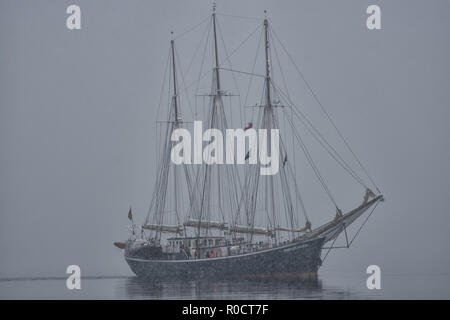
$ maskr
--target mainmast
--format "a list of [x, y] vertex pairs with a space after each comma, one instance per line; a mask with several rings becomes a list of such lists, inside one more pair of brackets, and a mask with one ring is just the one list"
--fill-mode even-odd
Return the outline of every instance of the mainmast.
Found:
[[[186, 225], [192, 227], [196, 226], [196, 233], [197, 241], [201, 235], [209, 235], [218, 230], [221, 232], [225, 231], [225, 224], [231, 224], [231, 217], [238, 209], [238, 205], [240, 194], [240, 183], [237, 171], [233, 166], [220, 165], [214, 162], [210, 163], [204, 162], [197, 172], [199, 193], [196, 204], [198, 203], [199, 208], [193, 208], [194, 214], [192, 218]], [[227, 116], [223, 103], [223, 96], [227, 95], [222, 89], [219, 59], [219, 43], [221, 34], [221, 30], [217, 19], [216, 6], [214, 2], [212, 10], [211, 32], [213, 37], [211, 44], [213, 51], [212, 85], [210, 94], [206, 95], [210, 97], [210, 108], [206, 111], [207, 129], [216, 129], [225, 132], [229, 125], [227, 120]], [[216, 137], [212, 136], [211, 142], [215, 141]]]
[[[213, 128], [218, 125], [217, 113], [222, 110], [218, 110], [221, 106], [221, 93], [220, 86], [219, 65], [218, 48], [217, 39], [216, 16], [216, 5], [217, 4], [213, 3], [213, 11], [212, 15], [213, 29], [214, 46], [215, 66], [214, 71], [215, 79], [215, 90], [211, 93], [212, 99], [212, 107], [209, 128]], [[201, 234], [201, 229], [204, 218], [205, 212], [210, 210], [209, 206], [211, 201], [209, 193], [210, 189], [210, 183], [211, 169], [209, 165], [206, 165], [204, 171], [203, 184], [202, 188], [202, 192], [200, 204], [200, 212], [198, 221], [197, 234], [197, 243], [199, 243], [199, 238]], [[218, 180], [217, 184], [220, 188], [220, 176], [219, 171], [217, 176]], [[219, 199], [221, 198], [220, 189], [219, 190], [218, 195]], [[206, 228], [206, 232], [208, 232], [208, 228]], [[205, 213], [209, 215], [208, 211]]]

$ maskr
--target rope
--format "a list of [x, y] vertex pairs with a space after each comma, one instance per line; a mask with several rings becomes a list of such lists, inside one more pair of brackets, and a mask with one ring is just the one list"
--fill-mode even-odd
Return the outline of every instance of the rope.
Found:
[[[187, 69], [186, 70], [186, 75], [188, 74], [193, 64], [193, 62], [195, 58], [196, 57], [198, 52], [201, 47], [202, 42], [203, 44], [203, 39], [204, 39], [206, 34], [209, 29], [210, 25], [208, 24], [204, 30], [202, 34], [202, 36], [199, 43], [197, 45], [193, 55], [191, 59]], [[183, 80], [183, 84], [186, 88], [186, 86]]]
[[327, 257], [332, 248], [338, 237], [336, 237], [329, 248], [328, 249], [325, 255], [322, 260], [322, 265], [323, 263]]
[[[241, 43], [241, 44], [236, 47], [227, 58], [231, 58], [232, 55], [237, 52], [238, 48], [239, 50], [245, 42], [249, 40], [252, 35], [261, 27], [259, 25], [255, 30], [248, 35]], [[201, 71], [197, 81], [194, 81], [188, 85], [187, 84], [187, 88], [189, 88], [204, 78], [210, 73], [211, 73], [213, 69], [212, 69], [202, 74]], [[219, 67], [223, 62], [225, 61], [222, 61], [219, 63]], [[207, 38], [209, 38], [209, 36], [210, 32], [209, 31]], [[210, 25], [208, 25], [210, 31]], [[206, 47], [205, 45], [205, 49], [206, 51]]]
[[[256, 53], [251, 72], [254, 73], [254, 71], [259, 53], [259, 48], [260, 46], [263, 33], [263, 29], [261, 26], [261, 30], [260, 34], [256, 51]], [[245, 99], [244, 104], [245, 105], [247, 104], [248, 98], [252, 83], [253, 77], [254, 76], [250, 77], [249, 83]], [[251, 119], [253, 119], [254, 114], [254, 110], [252, 110]], [[244, 111], [245, 113], [245, 110]]]
[[[226, 62], [227, 60], [231, 71], [233, 67], [231, 63], [230, 56], [228, 53], [223, 36], [220, 25], [218, 20], [216, 20], [218, 32], [220, 36], [224, 49], [226, 57]], [[236, 80], [234, 73], [232, 73], [232, 76], [236, 90], [238, 94], [238, 98], [239, 106], [241, 105], [241, 101], [239, 87]], [[242, 108], [239, 108], [240, 118], [241, 124], [243, 119], [242, 114]], [[231, 110], [230, 108], [230, 120], [232, 123], [233, 116], [232, 118]]]
[[[310, 133], [319, 143], [332, 157], [346, 172], [366, 189], [368, 188], [361, 178], [357, 174], [334, 148], [330, 144], [326, 139], [320, 132], [304, 114], [296, 107], [289, 97], [287, 97], [288, 101], [287, 102], [291, 104], [293, 113], [301, 122], [306, 128]], [[278, 89], [284, 99], [287, 95], [274, 83], [272, 84]]]
[[208, 17], [207, 17], [197, 24], [192, 27], [186, 31], [183, 32], [174, 38], [174, 40], [176, 40], [184, 36], [194, 30], [201, 25], [212, 18], [211, 17], [209, 14]]
[[348, 149], [371, 182], [375, 187], [379, 193], [381, 193], [379, 189], [360, 160], [353, 151], [352, 149], [330, 116], [318, 98], [316, 94], [309, 83], [304, 76], [300, 69], [295, 62], [279, 38], [276, 33], [272, 28], [273, 33], [275, 37], [282, 47], [284, 51], [299, 74], [306, 85], [308, 89], [311, 93], [313, 97], [320, 107], [323, 112], [326, 116]]
[[294, 135], [297, 139], [300, 144], [301, 148], [307, 159], [317, 178], [321, 184], [323, 188], [335, 206], [337, 208], [339, 207], [338, 206], [326, 184], [325, 180], [320, 173], [307, 148], [305, 144], [299, 135], [295, 128], [294, 124], [292, 123], [292, 119], [288, 118], [288, 121], [291, 126], [294, 130]]
[[219, 68], [219, 69], [232, 72], [238, 73], [260, 77], [264, 78], [266, 76], [262, 75], [249, 72], [242, 71], [230, 69], [224, 68]]
[[[202, 76], [202, 72], [207, 48], [209, 36], [211, 32], [211, 24], [209, 24], [208, 31], [208, 33], [205, 41], [204, 52], [203, 52], [201, 64], [198, 78], [197, 80], [197, 84], [195, 92], [197, 94], [198, 92], [200, 81], [205, 75], [209, 73], [209, 72]], [[192, 84], [188, 86], [188, 88], [193, 84], [196, 82], [193, 82]]]
[[181, 63], [179, 58], [178, 53], [176, 49], [174, 49], [177, 62], [180, 67], [179, 68], [182, 79], [182, 86], [186, 93], [186, 97], [188, 102], [188, 106], [192, 116], [194, 117], [194, 114], [189, 96], [185, 83], [185, 77], [183, 73], [183, 71], [181, 67]]
[[[348, 238], [347, 241], [347, 246], [335, 247], [334, 248], [334, 243], [335, 243], [338, 237], [335, 238], [330, 247], [326, 248], [328, 249], [327, 252], [322, 260], [322, 264], [325, 260], [325, 259], [331, 250], [331, 249], [344, 248], [349, 248], [358, 235], [375, 210], [378, 204], [379, 204], [379, 200], [378, 202], [376, 202], [371, 211], [359, 228], [350, 242], [348, 242]], [[346, 232], [346, 228], [344, 227], [345, 232]], [[346, 238], [347, 238], [347, 234], [346, 233]]]
[[350, 246], [356, 238], [368, 220], [372, 214], [379, 203], [379, 201], [377, 202], [376, 203], [372, 209], [370, 213], [366, 218], [358, 230], [355, 235], [350, 242], [349, 245]]
[[[228, 59], [235, 53], [250, 39], [252, 35], [262, 27], [259, 25], [241, 42], [235, 49], [234, 48], [231, 52], [231, 54], [226, 58]], [[219, 65], [223, 64], [222, 63], [222, 60], [221, 63]], [[217, 23], [217, 20], [216, 21]]]
[[162, 85], [161, 87], [160, 98], [159, 100], [157, 112], [156, 119], [158, 119], [160, 110], [161, 108], [162, 101], [162, 97], [164, 92], [164, 86], [166, 81], [167, 73], [168, 66], [170, 58], [170, 49], [166, 60], [165, 68]]
[[254, 17], [242, 16], [226, 14], [220, 13], [216, 13], [216, 15], [218, 15], [228, 17], [237, 18], [237, 19], [254, 20], [263, 21], [263, 19], [262, 18]]

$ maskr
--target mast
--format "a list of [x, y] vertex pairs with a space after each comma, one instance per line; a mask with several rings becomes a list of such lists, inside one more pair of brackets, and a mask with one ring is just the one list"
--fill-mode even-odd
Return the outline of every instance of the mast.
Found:
[[[252, 203], [250, 207], [244, 209], [247, 216], [247, 224], [253, 228], [248, 230], [251, 235], [249, 239], [252, 243], [254, 235], [264, 235], [261, 230], [255, 227], [255, 222], [256, 210], [261, 211], [259, 208], [263, 208], [267, 219], [267, 228], [268, 232], [265, 235], [271, 237], [277, 245], [282, 238], [283, 232], [289, 232], [290, 239], [294, 238], [297, 233], [306, 231], [307, 229], [298, 227], [298, 221], [294, 219], [294, 215], [291, 192], [297, 192], [298, 199], [300, 197], [295, 180], [295, 174], [290, 170], [289, 163], [285, 166], [286, 162], [279, 162], [283, 164], [276, 175], [261, 176], [260, 173], [261, 164], [254, 170], [250, 173], [251, 177], [247, 179], [245, 188], [252, 191], [246, 196], [247, 203]], [[267, 146], [267, 153], [273, 157], [276, 150], [272, 150], [272, 129], [279, 129], [279, 122], [275, 112], [276, 108], [285, 107], [276, 103], [272, 103], [273, 96], [278, 97], [277, 90], [271, 79], [270, 48], [270, 42], [269, 23], [266, 17], [263, 22], [265, 64], [264, 65], [265, 69], [262, 108], [262, 115], [259, 128], [267, 130], [267, 140], [265, 143]], [[282, 141], [279, 150], [279, 160], [282, 158], [287, 159], [287, 151]], [[289, 225], [286, 227], [280, 225], [280, 223]], [[253, 232], [253, 229], [258, 230], [258, 232]], [[240, 227], [239, 232], [244, 231]], [[284, 215], [280, 214], [282, 212], [286, 213]], [[308, 222], [308, 217], [304, 217]], [[294, 187], [292, 191], [290, 186]]]
[[[214, 67], [215, 75], [215, 92], [212, 92], [213, 100], [213, 108], [211, 113], [211, 117], [210, 121], [209, 128], [213, 128], [215, 124], [215, 119], [217, 112], [216, 108], [219, 102], [221, 92], [220, 91], [219, 65], [218, 50], [217, 40], [216, 21], [216, 4], [214, 1], [213, 6], [212, 20], [213, 22], [214, 52], [215, 58], [215, 69]], [[202, 191], [201, 199], [200, 204], [200, 212], [198, 221], [196, 243], [196, 249], [198, 249], [201, 233], [201, 229], [204, 212], [205, 200], [206, 194], [209, 188], [208, 184], [210, 183], [210, 166], [206, 165], [204, 172]], [[208, 206], [205, 210], [209, 210], [209, 205], [210, 200], [208, 195], [206, 206]], [[208, 226], [205, 231], [208, 232]]]
[[219, 68], [218, 49], [217, 41], [216, 26], [216, 14], [215, 12], [216, 6], [215, 2], [213, 5], [213, 12], [212, 16], [213, 20], [213, 30], [214, 38], [215, 58], [215, 64], [216, 84], [216, 95], [220, 95], [220, 87]]
[[[264, 126], [267, 130], [267, 135], [268, 151], [272, 156], [271, 143], [271, 131], [273, 120], [273, 113], [271, 101], [270, 82], [270, 75], [269, 52], [269, 43], [268, 30], [269, 24], [267, 18], [265, 18], [264, 21], [265, 50], [265, 58], [266, 74], [265, 78], [266, 86], [266, 104], [264, 109], [264, 113], [266, 122]], [[270, 194], [268, 198], [271, 206], [273, 226], [276, 227], [275, 201], [274, 182], [273, 177], [271, 174], [268, 178], [268, 184]], [[275, 237], [276, 244], [279, 241], [275, 235]], [[265, 9], [265, 15], [267, 12]]]
[[[196, 236], [198, 240], [201, 235], [209, 235], [213, 232], [222, 232], [226, 230], [220, 225], [215, 225], [214, 220], [224, 223], [233, 219], [229, 218], [238, 210], [240, 193], [241, 187], [237, 170], [232, 166], [220, 165], [216, 163], [203, 163], [197, 172], [197, 177], [200, 182], [197, 188], [199, 194], [197, 203], [199, 208], [194, 208], [195, 216], [195, 222], [189, 224], [189, 226], [197, 226], [196, 231]], [[213, 37], [210, 42], [212, 47], [212, 81], [210, 89], [210, 105], [206, 112], [207, 129], [216, 129], [225, 132], [229, 125], [227, 120], [227, 116], [223, 103], [222, 97], [228, 95], [222, 91], [221, 75], [220, 71], [219, 46], [221, 31], [217, 18], [216, 6], [214, 2], [212, 10], [211, 32]], [[223, 45], [225, 49], [225, 43]]]
[[265, 43], [265, 54], [266, 74], [265, 80], [266, 82], [266, 106], [269, 107], [271, 106], [270, 91], [270, 76], [269, 55], [269, 50], [268, 29], [268, 22], [267, 17], [264, 21], [264, 25]]
[[[175, 63], [175, 53], [174, 46], [173, 31], [171, 31], [172, 36], [171, 43], [172, 60], [173, 82], [173, 87], [174, 91], [173, 96], [173, 103], [175, 115], [174, 123], [172, 124], [172, 128], [178, 127], [179, 116], [178, 115], [177, 94], [176, 68]], [[178, 186], [176, 170], [173, 171], [174, 187], [174, 202], [175, 212], [178, 217]]]
[[[175, 112], [175, 122], [177, 122], [180, 120], [179, 117], [178, 113], [177, 96], [177, 88], [176, 77], [175, 60], [174, 43], [174, 39], [172, 39], [171, 42], [172, 61], [173, 81], [174, 92], [173, 96], [173, 100]], [[171, 33], [172, 33], [173, 36], [173, 30]]]
[[[161, 238], [161, 232], [173, 233], [181, 235], [183, 231], [180, 214], [183, 209], [183, 194], [180, 192], [184, 185], [188, 190], [189, 203], [193, 203], [191, 179], [189, 170], [184, 165], [185, 182], [180, 177], [180, 172], [177, 166], [171, 165], [170, 156], [170, 151], [175, 143], [170, 140], [173, 131], [183, 125], [178, 103], [177, 79], [175, 46], [172, 32], [172, 38], [170, 44], [170, 48], [172, 71], [168, 70], [168, 74], [172, 73], [173, 81], [173, 93], [170, 108], [169, 117], [166, 122], [167, 126], [165, 136], [162, 140], [164, 144], [164, 149], [158, 164], [158, 171], [154, 193], [147, 216], [142, 228], [156, 233], [154, 238]], [[176, 224], [164, 224], [164, 214], [170, 204], [171, 208], [175, 212]], [[169, 179], [173, 177], [173, 186], [170, 186], [171, 192], [168, 193]]]

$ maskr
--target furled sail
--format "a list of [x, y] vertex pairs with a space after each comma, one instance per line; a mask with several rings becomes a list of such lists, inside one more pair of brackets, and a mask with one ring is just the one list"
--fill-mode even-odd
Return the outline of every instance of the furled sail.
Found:
[[186, 227], [206, 228], [223, 230], [228, 229], [227, 225], [225, 222], [215, 221], [201, 221], [197, 219], [188, 219], [184, 224], [185, 228]]
[[309, 230], [309, 228], [305, 226], [304, 228], [299, 229], [295, 229], [283, 227], [277, 226], [279, 227], [275, 227], [274, 230], [279, 231], [294, 232], [298, 233], [305, 232]]
[[257, 234], [262, 235], [271, 236], [273, 235], [273, 231], [269, 229], [261, 227], [254, 227], [238, 225], [236, 225], [229, 228], [230, 232], [238, 233]]
[[142, 226], [143, 229], [152, 230], [156, 230], [162, 232], [175, 233], [182, 234], [183, 229], [182, 228], [181, 226], [173, 225], [162, 225], [150, 224], [146, 224]]

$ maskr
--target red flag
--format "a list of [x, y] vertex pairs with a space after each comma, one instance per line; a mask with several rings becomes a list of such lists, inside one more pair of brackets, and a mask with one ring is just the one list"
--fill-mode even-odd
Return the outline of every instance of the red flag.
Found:
[[131, 206], [130, 209], [128, 213], [128, 219], [131, 220], [132, 220], [132, 215]]
[[253, 127], [253, 126], [252, 122], [247, 123], [249, 124], [244, 128], [244, 131], [249, 129]]

